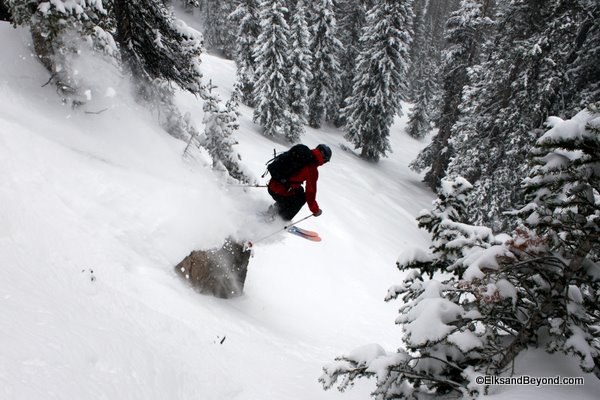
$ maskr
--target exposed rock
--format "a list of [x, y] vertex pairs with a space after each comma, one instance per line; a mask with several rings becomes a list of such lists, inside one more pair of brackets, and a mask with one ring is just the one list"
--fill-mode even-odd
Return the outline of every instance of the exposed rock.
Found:
[[248, 267], [251, 251], [246, 249], [243, 244], [238, 243], [228, 238], [220, 249], [193, 251], [181, 262], [174, 268], [176, 272], [190, 282], [191, 285], [203, 294], [210, 294], [220, 298], [230, 298], [242, 295]]

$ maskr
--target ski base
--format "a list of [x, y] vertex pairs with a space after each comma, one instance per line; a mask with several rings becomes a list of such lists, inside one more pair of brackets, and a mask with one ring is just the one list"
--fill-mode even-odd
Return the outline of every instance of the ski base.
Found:
[[317, 232], [307, 230], [294, 226], [291, 227], [287, 229], [288, 232], [311, 241], [320, 242], [322, 239], [318, 234]]

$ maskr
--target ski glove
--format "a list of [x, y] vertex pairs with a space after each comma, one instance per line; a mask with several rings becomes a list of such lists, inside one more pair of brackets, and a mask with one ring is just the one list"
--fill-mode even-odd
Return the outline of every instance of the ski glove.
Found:
[[313, 212], [313, 216], [317, 217], [321, 215], [322, 214], [322, 210], [320, 209], [314, 213]]

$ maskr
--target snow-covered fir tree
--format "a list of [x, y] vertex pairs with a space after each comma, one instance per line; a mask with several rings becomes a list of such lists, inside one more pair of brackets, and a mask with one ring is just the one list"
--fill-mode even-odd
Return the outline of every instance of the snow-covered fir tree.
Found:
[[308, 122], [311, 127], [319, 128], [324, 120], [332, 123], [338, 118], [341, 92], [341, 71], [339, 63], [339, 57], [342, 52], [342, 45], [336, 34], [337, 29], [333, 0], [315, 0], [311, 5], [309, 25], [311, 34], [310, 49], [312, 56], [312, 78], [309, 83], [308, 94], [309, 98], [308, 103], [309, 111]]
[[[405, 251], [398, 259], [399, 268], [408, 273], [403, 283], [390, 289], [386, 300], [402, 298], [403, 302], [397, 322], [403, 328], [403, 342], [398, 351], [389, 353], [379, 346], [371, 345], [356, 350], [325, 367], [321, 381], [327, 389], [338, 383], [342, 391], [360, 377], [376, 377], [376, 388], [373, 395], [380, 399], [414, 398], [422, 395], [445, 395], [453, 393], [464, 398], [475, 397], [488, 389], [476, 377], [482, 375], [510, 374], [517, 355], [529, 347], [543, 347], [550, 353], [560, 352], [578, 359], [582, 370], [600, 375], [600, 345], [597, 340], [597, 327], [600, 322], [600, 266], [597, 261], [600, 246], [600, 104], [596, 103], [570, 120], [550, 119], [551, 129], [537, 141], [529, 177], [524, 182], [530, 203], [520, 211], [524, 224], [508, 235], [492, 236], [489, 229], [456, 223], [454, 210], [469, 207], [464, 203], [467, 185], [464, 180], [442, 183], [441, 191], [452, 204], [439, 200], [432, 212], [421, 215], [421, 222], [428, 222], [427, 229], [437, 236], [443, 246], [434, 246], [434, 253], [418, 249]], [[428, 279], [423, 275], [445, 267], [445, 274]], [[478, 232], [487, 232], [485, 239]]]
[[419, 76], [423, 63], [424, 57], [420, 57], [423, 53], [422, 48], [425, 44], [432, 45], [430, 42], [428, 44], [425, 37], [426, 33], [431, 33], [426, 30], [425, 14], [428, 1], [426, 0], [414, 0], [413, 5], [414, 18], [413, 21], [413, 32], [409, 55], [411, 61], [407, 75], [409, 77], [406, 96], [410, 101], [414, 101], [415, 97], [415, 88], [417, 87], [420, 80]]
[[254, 50], [260, 31], [259, 8], [259, 0], [242, 0], [236, 9], [231, 15], [231, 19], [238, 25], [235, 54], [235, 58], [237, 70], [237, 80], [240, 86], [243, 103], [249, 106], [254, 106], [254, 90], [256, 63], [254, 57]]
[[427, 0], [425, 10], [425, 22], [431, 38], [426, 40], [433, 45], [431, 46], [436, 50], [435, 53], [437, 57], [446, 46], [445, 37], [445, 28], [447, 19], [451, 13], [458, 9], [461, 0]]
[[411, 37], [411, 23], [413, 19], [412, 0], [393, 1], [386, 0], [378, 2], [368, 11], [366, 24], [361, 35], [361, 51], [358, 58], [357, 71], [353, 84], [353, 92], [343, 111], [346, 121], [346, 138], [354, 144], [356, 148], [361, 148], [361, 156], [366, 159], [376, 161], [391, 150], [389, 143], [389, 131], [395, 116], [401, 114], [401, 102], [406, 92], [406, 76], [409, 60], [409, 49]]
[[[565, 111], [571, 109], [575, 101], [580, 102], [583, 89], [567, 79], [570, 68], [586, 69], [583, 65], [593, 61], [584, 59], [581, 50], [597, 39], [590, 36], [591, 30], [581, 29], [600, 18], [599, 6], [586, 1], [562, 1], [520, 0], [504, 5], [498, 21], [496, 35], [487, 47], [484, 61], [471, 69], [471, 83], [464, 92], [461, 117], [455, 125], [452, 141], [455, 154], [447, 170], [450, 175], [463, 175], [477, 186], [469, 202], [480, 221], [492, 225], [495, 230], [506, 228], [514, 222], [502, 213], [523, 202], [523, 193], [517, 182], [527, 175], [526, 157], [537, 136], [536, 132], [550, 114], [564, 116]], [[598, 82], [589, 82], [586, 86], [591, 87]], [[598, 65], [589, 67], [597, 71]]]
[[[420, 139], [424, 138], [430, 131], [432, 127], [434, 101], [434, 97], [438, 91], [437, 78], [437, 71], [436, 64], [429, 62], [420, 65], [419, 69], [420, 73], [418, 75], [419, 84], [414, 86], [414, 104], [409, 114], [408, 124], [406, 130], [409, 135], [415, 138]], [[425, 48], [425, 53], [429, 49], [430, 45], [426, 43]]]
[[183, 21], [176, 19], [171, 10], [167, 8], [161, 0], [154, 0], [142, 2], [136, 1], [114, 0], [114, 10], [117, 26], [117, 39], [120, 45], [123, 60], [131, 70], [135, 78], [143, 84], [151, 82], [155, 79], [164, 79], [175, 84], [193, 93], [202, 93], [201, 81], [202, 75], [199, 67], [200, 61], [199, 57], [203, 49], [203, 39], [197, 32], [189, 28]]
[[133, 75], [137, 99], [155, 112], [162, 127], [174, 137], [184, 140], [197, 136], [197, 132], [190, 118], [185, 118], [174, 101], [174, 84], [192, 93], [204, 95], [205, 90], [201, 81], [202, 75], [200, 68], [200, 55], [203, 50], [203, 38], [200, 34], [175, 17], [171, 9], [167, 8], [162, 0], [153, 0], [141, 3], [137, 1], [113, 0], [113, 6], [117, 29], [117, 40], [120, 45], [121, 55], [125, 65]]
[[[346, 99], [351, 96], [353, 83], [359, 51], [359, 46], [361, 31], [366, 21], [367, 3], [370, 1], [362, 0], [341, 0], [336, 3], [337, 6], [336, 11], [338, 25], [337, 34], [339, 39], [342, 44], [342, 52], [339, 57], [339, 62], [341, 70], [341, 82], [340, 101], [339, 108], [343, 109]], [[342, 113], [338, 113], [338, 118], [334, 121], [336, 126], [341, 126], [345, 124], [345, 120]]]
[[445, 175], [447, 166], [453, 154], [450, 138], [453, 126], [459, 118], [460, 112], [459, 106], [462, 98], [463, 88], [468, 82], [467, 69], [477, 62], [481, 40], [488, 35], [493, 23], [489, 16], [492, 12], [490, 0], [462, 0], [459, 9], [451, 14], [447, 21], [446, 28], [446, 38], [450, 46], [444, 50], [442, 58], [443, 62], [441, 69], [442, 98], [440, 116], [437, 122], [438, 131], [428, 146], [420, 152], [416, 160], [411, 163], [410, 167], [418, 172], [427, 169], [424, 180], [433, 190], [437, 189], [441, 180]]
[[420, 268], [421, 272], [427, 272], [432, 278], [434, 272], [442, 272], [451, 271], [461, 277], [465, 269], [459, 264], [454, 262], [473, 247], [487, 248], [493, 243], [494, 237], [491, 230], [485, 227], [476, 227], [470, 224], [469, 211], [465, 203], [468, 193], [473, 190], [472, 185], [463, 178], [459, 177], [453, 180], [442, 180], [438, 193], [438, 199], [434, 201], [432, 211], [422, 211], [417, 218], [418, 226], [426, 230], [431, 234], [432, 244], [430, 248], [431, 256], [427, 256], [427, 262], [422, 265], [409, 264], [411, 268]]
[[598, 273], [600, 269], [600, 102], [596, 102], [566, 122], [557, 117], [549, 118], [548, 123], [552, 128], [537, 141], [532, 153], [533, 167], [524, 182], [526, 198], [530, 202], [518, 212], [525, 219], [525, 223], [537, 232], [555, 258], [559, 269], [552, 288], [557, 300], [547, 299], [547, 305], [539, 317], [546, 320], [551, 336], [546, 348], [552, 352], [560, 351], [579, 358], [581, 368], [587, 372], [594, 372], [600, 378], [600, 345], [597, 338], [597, 327], [600, 322], [600, 279]]
[[27, 0], [8, 0], [6, 4], [11, 15], [13, 24], [28, 26], [31, 32], [35, 51], [40, 61], [50, 73], [59, 93], [64, 100], [75, 105], [84, 103], [88, 100], [84, 94], [86, 89], [80, 81], [73, 67], [73, 63], [81, 50], [86, 48], [92, 52], [96, 52], [118, 58], [117, 47], [110, 32], [114, 26], [101, 0], [88, 1], [84, 0], [42, 2]]
[[264, 128], [264, 133], [268, 136], [284, 135], [290, 120], [289, 103], [290, 81], [289, 82], [290, 29], [286, 19], [288, 11], [283, 0], [263, 0], [260, 5], [261, 32], [257, 40], [254, 55], [256, 61], [255, 102], [256, 106], [253, 117], [253, 121]]
[[241, 158], [239, 154], [234, 150], [233, 146], [237, 143], [233, 137], [234, 131], [238, 129], [236, 99], [231, 99], [225, 105], [215, 94], [209, 94], [205, 100], [203, 107], [204, 115], [203, 122], [205, 126], [204, 136], [199, 144], [206, 148], [213, 160], [213, 169], [226, 171], [228, 175], [237, 181], [243, 183], [249, 183], [251, 180], [240, 164]]
[[203, 32], [206, 42], [206, 46], [209, 50], [220, 53], [227, 58], [233, 58], [236, 50], [238, 38], [236, 34], [238, 26], [230, 17], [235, 11], [241, 0], [208, 0], [202, 8], [202, 17], [204, 28]]
[[308, 88], [307, 83], [312, 78], [311, 69], [311, 55], [309, 49], [309, 36], [308, 27], [306, 19], [306, 9], [304, 0], [298, 0], [292, 7], [290, 11], [291, 15], [290, 38], [291, 44], [289, 59], [290, 67], [290, 117], [288, 122], [289, 126], [286, 132], [287, 139], [291, 142], [297, 142], [304, 132], [304, 127], [308, 113]]
[[[600, 98], [600, 64], [596, 61], [600, 59], [600, 37], [599, 8], [597, 2], [595, 8], [590, 7], [586, 17], [579, 26], [574, 45], [570, 50], [567, 59], [568, 68], [566, 75], [567, 80], [570, 84], [574, 93], [574, 99], [565, 112], [566, 115], [571, 115], [591, 102]], [[588, 3], [584, 3], [584, 6], [592, 6]]]
[[[447, 47], [445, 35], [445, 25], [450, 13], [458, 8], [458, 0], [415, 0], [414, 3], [413, 39], [411, 44], [410, 55], [411, 62], [408, 72], [408, 91], [407, 96], [412, 102], [417, 96], [417, 91], [423, 83], [423, 79], [421, 75], [421, 70], [423, 66], [436, 67], [440, 65], [442, 51]], [[439, 96], [434, 97], [437, 100]]]
[[539, 139], [531, 153], [533, 166], [529, 176], [524, 181], [526, 198], [529, 202], [522, 210], [527, 223], [549, 239], [551, 246], [560, 250], [565, 258], [573, 258], [580, 250], [587, 254], [594, 250], [593, 259], [598, 260], [600, 245], [600, 101], [579, 113], [570, 120], [564, 121], [557, 117], [549, 118], [548, 123], [552, 128]]

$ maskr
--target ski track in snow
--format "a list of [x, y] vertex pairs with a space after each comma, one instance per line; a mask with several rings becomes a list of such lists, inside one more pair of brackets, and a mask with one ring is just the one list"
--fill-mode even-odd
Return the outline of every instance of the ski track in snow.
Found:
[[[319, 130], [308, 129], [302, 141], [311, 147], [324, 142], [333, 148], [332, 162], [321, 168], [317, 199], [324, 212], [321, 217], [308, 219], [301, 227], [317, 231], [324, 240], [316, 244], [284, 233], [256, 244], [243, 297], [226, 301], [195, 293], [173, 273], [173, 267], [192, 250], [219, 246], [229, 234], [241, 239], [255, 239], [271, 233], [275, 227], [261, 223], [256, 214], [272, 202], [264, 189], [230, 187], [202, 164], [183, 161], [181, 155], [186, 144], [168, 136], [157, 126], [155, 117], [130, 99], [127, 85], [106, 69], [82, 71], [102, 88], [108, 82], [117, 96], [96, 95], [80, 112], [61, 105], [52, 85], [41, 88], [49, 76], [31, 55], [28, 33], [0, 22], [0, 172], [0, 315], [0, 399], [291, 399], [367, 399], [374, 383], [365, 380], [344, 394], [323, 390], [317, 380], [324, 364], [367, 343], [378, 342], [391, 352], [399, 345], [400, 328], [393, 324], [399, 304], [383, 303], [387, 288], [403, 278], [395, 267], [395, 260], [404, 247], [427, 244], [427, 234], [417, 228], [415, 217], [434, 197], [407, 166], [424, 144], [402, 134], [406, 118], [400, 118], [392, 128], [392, 155], [377, 164], [365, 162], [340, 147], [346, 145], [342, 132], [329, 126]], [[263, 136], [251, 121], [252, 110], [242, 105], [238, 149], [246, 166], [259, 178], [273, 149], [284, 150], [286, 146]], [[230, 94], [236, 70], [232, 62], [207, 55], [203, 57], [204, 78], [213, 80], [224, 99]], [[549, 399], [576, 393], [580, 399], [592, 394], [599, 384], [593, 382], [584, 389], [560, 388], [552, 398], [553, 389], [499, 391], [492, 398], [532, 398], [541, 392]], [[183, 111], [190, 111], [199, 126], [202, 119], [201, 103], [194, 97], [183, 92], [177, 97]], [[553, 358], [544, 354], [524, 365], [535, 365]], [[581, 375], [571, 364], [560, 372]], [[88, 114], [82, 112], [106, 109], [106, 113]], [[298, 217], [309, 214], [305, 207]]]

